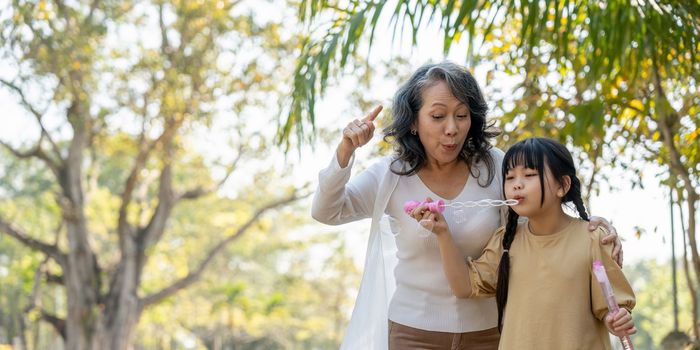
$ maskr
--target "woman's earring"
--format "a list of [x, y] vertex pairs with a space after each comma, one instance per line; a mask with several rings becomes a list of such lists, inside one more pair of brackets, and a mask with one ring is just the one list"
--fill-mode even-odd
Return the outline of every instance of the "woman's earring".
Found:
[[413, 129], [410, 131], [411, 134], [415, 136], [416, 134], [417, 136], [417, 130]]

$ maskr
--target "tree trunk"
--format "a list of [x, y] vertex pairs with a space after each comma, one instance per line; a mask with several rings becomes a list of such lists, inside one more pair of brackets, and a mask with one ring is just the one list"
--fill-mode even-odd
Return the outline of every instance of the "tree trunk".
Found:
[[686, 236], [687, 234], [684, 215], [682, 206], [683, 202], [682, 190], [677, 188], [680, 219], [682, 231], [683, 245], [683, 265], [692, 305], [692, 332], [693, 338], [697, 341], [700, 337], [700, 333], [698, 327], [698, 309], [697, 284], [691, 276], [691, 269], [688, 262], [687, 245], [687, 240]]
[[68, 155], [61, 170], [59, 179], [63, 195], [61, 202], [63, 218], [66, 224], [68, 243], [68, 253], [63, 268], [67, 299], [66, 342], [67, 349], [76, 350], [86, 350], [94, 348], [97, 332], [96, 326], [100, 323], [99, 292], [99, 270], [96, 259], [88, 239], [89, 234], [84, 208], [84, 189], [82, 184], [84, 153], [87, 144], [88, 134], [91, 123], [89, 117], [83, 115], [80, 101], [75, 100], [69, 109], [69, 119], [73, 128], [74, 136], [70, 143]]
[[81, 324], [75, 325], [79, 332], [71, 338], [66, 339], [65, 344], [65, 349], [105, 350], [127, 350], [131, 348], [132, 342], [133, 332], [138, 323], [139, 314], [135, 312], [130, 313], [120, 309], [119, 312], [121, 318], [117, 319], [109, 328], [104, 324], [93, 325]]
[[[97, 350], [128, 350], [132, 344], [133, 332], [138, 323], [141, 313], [140, 307], [136, 293], [125, 293], [116, 298], [114, 303], [108, 303], [117, 306], [106, 308], [102, 312], [100, 306], [85, 304], [71, 312], [69, 307], [69, 315], [67, 325], [66, 349]], [[81, 317], [77, 310], [92, 310], [90, 317]], [[79, 297], [69, 295], [69, 305], [71, 300]]]
[[101, 343], [105, 349], [124, 350], [129, 348], [133, 336], [133, 332], [139, 320], [142, 309], [137, 293], [141, 270], [138, 246], [132, 236], [128, 235], [122, 242], [122, 258], [113, 284], [111, 285], [105, 312], [104, 333]]
[[85, 257], [83, 254], [69, 254], [68, 268], [64, 269], [65, 282], [67, 301], [66, 334], [66, 349], [85, 350], [94, 349], [94, 346], [98, 329], [96, 327], [100, 321], [100, 314], [95, 293], [86, 282], [91, 279], [84, 275], [85, 269], [79, 265], [89, 265], [84, 263]]
[[95, 350], [99, 349], [112, 350], [129, 350], [132, 343], [133, 333], [137, 325], [141, 314], [137, 312], [138, 311], [129, 307], [120, 308], [119, 313], [119, 317], [115, 319], [116, 322], [109, 328], [104, 331], [102, 337], [104, 341], [93, 349]]

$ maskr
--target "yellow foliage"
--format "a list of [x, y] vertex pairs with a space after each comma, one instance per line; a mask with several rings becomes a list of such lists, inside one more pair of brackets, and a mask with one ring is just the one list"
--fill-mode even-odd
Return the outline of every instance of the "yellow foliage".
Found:
[[700, 135], [700, 128], [696, 128], [693, 132], [685, 136], [686, 141], [688, 141], [690, 142], [698, 138], [698, 135]]
[[311, 336], [312, 335], [310, 331], [305, 329], [302, 329], [297, 332], [295, 336], [296, 340], [301, 341], [303, 341], [310, 338]]
[[638, 112], [637, 111], [630, 108], [625, 108], [619, 116], [619, 120], [624, 123], [632, 119], [636, 116]]
[[630, 101], [629, 105], [634, 108], [638, 110], [643, 111], [644, 109], [644, 105], [640, 100], [636, 99]]

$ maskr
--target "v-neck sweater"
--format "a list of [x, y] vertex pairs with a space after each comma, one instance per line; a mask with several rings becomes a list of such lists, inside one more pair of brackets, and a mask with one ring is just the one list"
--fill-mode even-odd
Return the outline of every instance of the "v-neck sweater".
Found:
[[[493, 150], [492, 155], [496, 164], [496, 170], [492, 182], [487, 185], [487, 168], [483, 162], [472, 165], [479, 178], [470, 174], [456, 197], [451, 199], [442, 198], [431, 190], [417, 175], [400, 177], [396, 189], [392, 194], [385, 212], [389, 217], [390, 228], [396, 240], [398, 261], [394, 273], [396, 284], [396, 290], [390, 303], [388, 314], [390, 320], [408, 326], [424, 330], [457, 333], [483, 330], [496, 327], [497, 316], [494, 298], [468, 299], [456, 298], [450, 288], [442, 267], [440, 251], [435, 235], [426, 231], [415, 220], [404, 213], [403, 204], [411, 200], [425, 200], [428, 196], [434, 200], [443, 200], [448, 204], [462, 203], [487, 199], [502, 199], [502, 183], [500, 179], [500, 167], [502, 156], [497, 150]], [[498, 207], [469, 207], [457, 208], [448, 206], [443, 213], [452, 233], [453, 238], [464, 257], [478, 257], [489, 240], [500, 224], [500, 212]]]

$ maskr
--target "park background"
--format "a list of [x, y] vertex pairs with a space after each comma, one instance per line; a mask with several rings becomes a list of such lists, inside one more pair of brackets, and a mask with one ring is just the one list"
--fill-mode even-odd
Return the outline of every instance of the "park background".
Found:
[[[0, 349], [337, 349], [359, 285], [369, 222], [330, 227], [313, 222], [308, 213], [318, 171], [329, 162], [344, 124], [367, 113], [376, 103], [386, 106], [377, 122], [380, 130], [388, 121], [393, 91], [421, 64], [448, 59], [471, 68], [483, 89], [493, 118], [504, 132], [496, 146], [503, 148], [527, 136], [547, 136], [564, 142], [577, 157], [591, 213], [611, 219], [624, 242], [626, 273], [637, 293], [635, 346], [639, 349], [676, 349], [698, 340], [697, 299], [700, 265], [696, 242], [699, 177], [700, 93], [700, 6], [699, 2], [629, 1], [293, 1], [200, 0], [184, 1], [34, 1], [0, 0]], [[377, 131], [372, 142], [358, 151], [355, 172], [392, 150]]]

